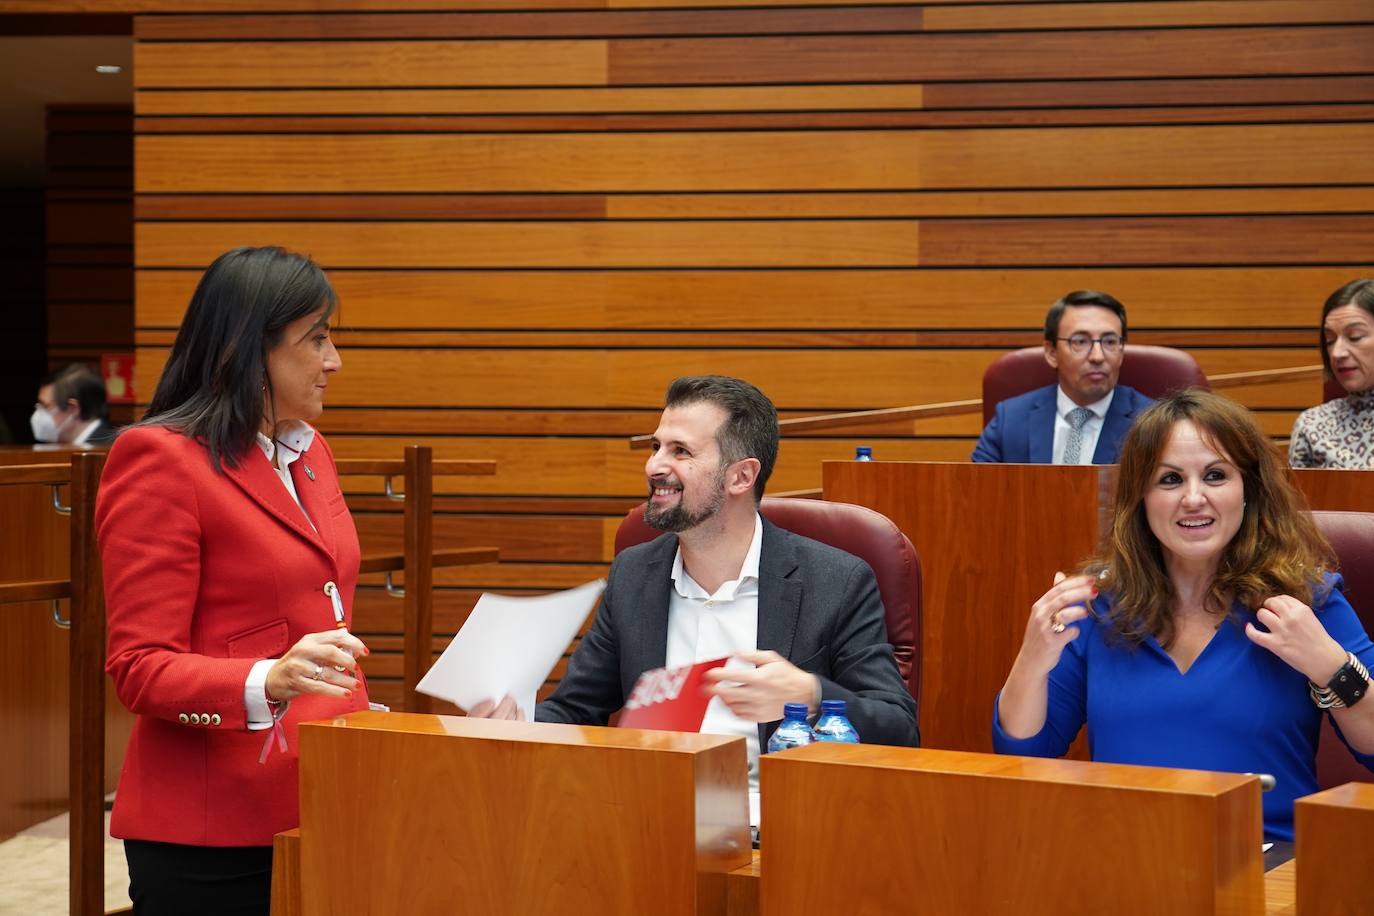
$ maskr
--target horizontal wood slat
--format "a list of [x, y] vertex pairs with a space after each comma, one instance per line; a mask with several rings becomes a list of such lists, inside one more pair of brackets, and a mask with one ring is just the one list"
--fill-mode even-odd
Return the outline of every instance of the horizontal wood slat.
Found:
[[248, 41], [188, 44], [136, 42], [134, 62], [139, 87], [203, 88], [405, 86], [597, 85], [607, 83], [607, 47], [603, 40], [563, 41], [424, 41], [294, 42], [286, 55], [276, 44]]
[[1100, 28], [1331, 23], [1374, 20], [1374, 12], [1361, 0], [1183, 0], [1179, 2], [1122, 2], [1110, 4], [1048, 3], [1017, 7], [861, 6], [809, 9], [747, 9], [623, 11], [617, 10], [528, 13], [438, 13], [340, 14], [328, 17], [261, 15], [140, 18], [135, 36], [142, 41], [189, 39], [342, 39], [537, 38], [779, 34]]
[[967, 109], [990, 115], [1000, 109], [1089, 107], [1123, 109], [1169, 106], [1255, 106], [1366, 103], [1374, 96], [1374, 76], [1260, 76], [1252, 77], [1135, 80], [965, 81], [923, 84], [883, 83], [830, 85], [718, 86], [655, 88], [615, 87], [561, 88], [429, 89], [235, 90], [215, 89], [136, 91], [134, 108], [140, 117], [187, 115], [438, 115], [582, 113], [842, 111]]
[[137, 192], [351, 192], [362, 186], [378, 192], [505, 192], [690, 191], [1058, 188], [1238, 185], [1374, 184], [1374, 159], [1350, 158], [1344, 150], [1374, 144], [1374, 123], [1111, 128], [978, 129], [974, 130], [506, 135], [137, 136]]
[[[865, 86], [758, 86], [646, 88], [596, 87], [589, 88], [393, 89], [355, 89], [305, 90], [276, 88], [250, 91], [217, 89], [136, 91], [135, 109], [139, 116], [178, 115], [262, 115], [453, 114], [697, 111], [753, 111], [851, 109], [857, 108], [920, 109], [926, 88], [921, 85], [874, 84]], [[1365, 101], [1361, 77], [1318, 77], [1317, 102]], [[1231, 96], [1219, 96], [1219, 101], [1229, 101]], [[1327, 88], [1324, 81], [1337, 81]]]
[[[504, 447], [501, 469], [495, 477], [467, 480], [446, 490], [472, 494], [550, 495], [643, 498], [646, 492], [643, 451], [631, 451], [624, 436], [601, 438], [555, 439], [515, 437], [458, 439], [438, 437], [415, 437], [415, 441], [432, 445], [439, 456], [460, 456], [471, 453], [490, 453], [494, 444]], [[853, 459], [855, 437], [841, 433], [828, 438], [784, 440], [770, 487], [780, 492], [819, 485], [820, 461]], [[973, 431], [958, 439], [865, 439], [859, 444], [872, 444], [877, 455], [895, 460], [965, 460], [971, 451]], [[360, 453], [382, 451], [395, 443], [377, 437], [331, 437], [336, 452]], [[475, 530], [469, 543], [498, 546], [502, 561], [523, 559], [597, 561], [599, 556], [545, 556], [508, 553], [506, 544], [494, 535], [484, 540]], [[560, 516], [553, 528], [586, 521], [586, 517]], [[446, 547], [436, 530], [436, 542]], [[379, 552], [384, 548], [374, 545], [368, 548]]]
[[1013, 126], [1028, 127], [1063, 126], [1253, 123], [1367, 121], [1374, 112], [1374, 104], [1321, 105], [1300, 104], [1290, 106], [1103, 109], [1099, 108], [1055, 108], [939, 111], [723, 113], [440, 115], [408, 116], [393, 115], [337, 117], [320, 116], [139, 118], [135, 128], [142, 134], [289, 134], [456, 133], [684, 131], [887, 129]]
[[[1279, 327], [1315, 328], [1325, 296], [1352, 279], [1374, 273], [1373, 254], [1360, 267], [1064, 268], [980, 270], [696, 271], [335, 271], [330, 278], [342, 300], [342, 324], [356, 328], [409, 328], [682, 329], [684, 308], [694, 329], [795, 328], [1022, 328], [1034, 333], [1050, 303], [1072, 289], [1105, 289], [1127, 304], [1132, 328], [1196, 327], [1209, 328]], [[141, 271], [136, 275], [140, 327], [177, 327], [200, 272], [195, 270]]]
[[959, 217], [1186, 214], [1374, 212], [1374, 186], [1345, 186], [1337, 188], [1247, 188], [1008, 191], [927, 191], [880, 193], [777, 194], [605, 195], [590, 194], [526, 195], [485, 194], [405, 195], [266, 194], [249, 196], [214, 194], [140, 195], [134, 217], [139, 220], [494, 220], [785, 218]]
[[[436, 515], [434, 519], [434, 539], [439, 547], [485, 544], [497, 546], [503, 559], [531, 561], [575, 562], [608, 562], [610, 558], [609, 538], [613, 538], [614, 528], [607, 534], [608, 522], [600, 519], [558, 518], [556, 524], [550, 519], [533, 516], [461, 516]], [[403, 537], [400, 516], [357, 513], [354, 517], [364, 548], [370, 552], [395, 552], [401, 549]]]
[[[339, 350], [414, 347], [431, 349], [518, 348], [586, 349], [675, 348], [690, 344], [692, 348], [803, 349], [905, 348], [924, 349], [957, 348], [982, 349], [1006, 349], [1040, 345], [1043, 333], [1025, 331], [977, 330], [931, 331], [702, 331], [686, 335], [669, 331], [436, 331], [338, 329], [331, 334]], [[1309, 347], [1314, 340], [1312, 328], [1219, 331], [1211, 330], [1154, 331], [1135, 329], [1130, 336], [1133, 343], [1190, 348]], [[136, 335], [137, 345], [168, 347], [174, 342], [176, 330], [145, 330]]]
[[144, 222], [135, 227], [138, 266], [183, 268], [206, 265], [222, 252], [240, 245], [274, 243], [310, 253], [326, 268], [376, 268], [386, 264], [412, 268], [643, 268], [647, 267], [772, 268], [1137, 265], [1363, 263], [1369, 256], [1369, 240], [1374, 237], [1374, 215], [1329, 216], [1095, 217], [958, 220], [776, 220], [696, 221], [373, 223], [352, 222], [230, 223]]
[[[844, 410], [951, 401], [977, 396], [983, 370], [1002, 353], [996, 350], [535, 350], [406, 350], [354, 350], [344, 356], [344, 369], [330, 383], [329, 400], [341, 406], [420, 406], [614, 408], [659, 406], [669, 382], [681, 375], [717, 373], [751, 378], [783, 409]], [[1194, 350], [1193, 354], [1208, 374], [1307, 365], [1315, 348]], [[136, 390], [151, 390], [166, 351], [140, 348]], [[491, 453], [435, 456], [495, 459], [499, 480], [517, 456]], [[1311, 394], [1299, 400], [1275, 400], [1272, 395], [1252, 405], [1289, 407], [1310, 403]], [[387, 453], [347, 453], [347, 457], [387, 457]], [[483, 478], [471, 478], [475, 487]]]
[[326, 17], [275, 15], [146, 17], [139, 21], [135, 37], [142, 41], [262, 39], [436, 39], [549, 38], [690, 35], [790, 34], [817, 32], [919, 31], [922, 26], [922, 7], [913, 6], [840, 7], [836, 8], [770, 10], [766, 9], [668, 10], [594, 10], [500, 13], [426, 13], [342, 14]]
[[139, 267], [195, 267], [209, 264], [217, 255], [236, 246], [272, 243], [311, 253], [326, 269], [336, 267], [609, 267], [702, 266], [713, 267], [916, 266], [920, 261], [918, 223], [762, 221], [721, 223], [660, 221], [651, 223], [604, 222], [464, 223], [388, 223], [383, 230], [370, 223], [139, 223], [135, 229], [136, 253]]
[[[499, 552], [494, 548], [470, 547], [437, 549], [430, 557], [434, 568], [457, 566], [468, 566], [495, 563], [499, 558]], [[370, 554], [362, 557], [359, 567], [359, 574], [404, 570], [405, 560], [404, 554]]]
[[36, 455], [35, 462], [31, 464], [10, 466], [0, 466], [0, 486], [23, 485], [41, 485], [68, 484], [71, 479], [71, 468], [69, 462], [44, 462], [42, 456]]
[[0, 605], [64, 599], [69, 598], [71, 593], [70, 581], [64, 580], [38, 580], [14, 582], [0, 582]]
[[[0, 0], [0, 13], [82, 13], [99, 12], [177, 14], [194, 13], [251, 12], [274, 13], [286, 12], [327, 13], [350, 12], [394, 12], [396, 0]], [[767, 7], [775, 6], [800, 7], [837, 5], [835, 0], [663, 0], [523, 0], [521, 8], [527, 10], [547, 10], [601, 8], [614, 9], [692, 8]], [[405, 9], [421, 11], [489, 11], [509, 9], [509, 0], [406, 0]], [[979, 4], [993, 2], [1003, 4], [1038, 3], [1044, 0], [940, 0], [946, 4]], [[912, 0], [860, 0], [861, 5], [909, 4]], [[850, 0], [838, 0], [841, 5]]]
[[134, 60], [139, 88], [294, 88], [382, 86], [430, 87], [750, 84], [1022, 79], [1361, 74], [1360, 56], [1374, 38], [1374, 26], [1305, 26], [1301, 43], [1284, 40], [1294, 29], [1281, 27], [1048, 31], [1030, 41], [1015, 32], [624, 39], [295, 41], [286, 55], [272, 42], [138, 42]]
[[1171, 3], [1149, 2], [1086, 3], [1076, 2], [1047, 3], [1017, 7], [977, 6], [950, 7], [933, 4], [925, 10], [924, 27], [928, 30], [983, 30], [1127, 28], [1158, 26], [1193, 26], [1328, 23], [1374, 21], [1374, 9], [1359, 0], [1334, 0], [1328, 3], [1304, 0], [1183, 0]]
[[1293, 41], [1295, 29], [1282, 27], [1055, 31], [1039, 33], [1032, 42], [1018, 32], [918, 34], [873, 36], [818, 36], [633, 40], [609, 40], [608, 82], [617, 85], [681, 85], [777, 82], [822, 83], [845, 81], [980, 81], [1014, 79], [1203, 77], [1288, 74], [1307, 75], [1364, 73], [1363, 57], [1374, 30], [1364, 25], [1302, 27], [1300, 41]]

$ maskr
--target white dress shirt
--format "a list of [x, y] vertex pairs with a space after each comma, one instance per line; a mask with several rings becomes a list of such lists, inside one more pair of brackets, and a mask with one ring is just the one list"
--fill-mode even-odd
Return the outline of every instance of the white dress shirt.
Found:
[[[257, 435], [257, 443], [292, 498], [301, 509], [303, 515], [310, 520], [296, 490], [289, 468], [313, 442], [315, 430], [304, 421], [287, 421], [277, 427], [274, 438], [269, 438], [260, 432]], [[261, 659], [253, 665], [245, 682], [244, 696], [248, 730], [260, 730], [270, 728], [273, 722], [273, 716], [266, 697], [265, 683], [268, 672], [278, 659]]]
[[1088, 405], [1078, 405], [1065, 392], [1061, 386], [1056, 388], [1056, 412], [1053, 441], [1052, 464], [1063, 464], [1066, 444], [1071, 428], [1067, 415], [1080, 406], [1085, 406], [1093, 415], [1086, 421], [1080, 432], [1082, 438], [1078, 465], [1093, 465], [1093, 457], [1104, 422], [1115, 392], [1114, 388], [1105, 398]]
[[[753, 539], [746, 554], [737, 579], [723, 583], [713, 594], [708, 594], [685, 570], [680, 545], [675, 556], [671, 576], [673, 585], [669, 602], [666, 665], [671, 668], [757, 649], [759, 571], [762, 537], [762, 522], [756, 512]], [[736, 716], [718, 696], [709, 702], [700, 733], [745, 737], [746, 741], [750, 794], [757, 798], [760, 747], [757, 723]], [[753, 667], [745, 662], [735, 660], [726, 666]]]

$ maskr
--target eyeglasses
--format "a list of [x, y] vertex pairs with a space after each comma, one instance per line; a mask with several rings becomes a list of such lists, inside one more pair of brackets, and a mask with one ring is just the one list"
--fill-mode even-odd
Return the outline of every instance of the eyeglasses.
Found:
[[1114, 355], [1120, 352], [1124, 345], [1124, 338], [1116, 334], [1106, 334], [1098, 338], [1094, 338], [1086, 334], [1075, 334], [1067, 338], [1056, 338], [1057, 341], [1067, 342], [1071, 351], [1075, 354], [1082, 355], [1089, 353], [1094, 344], [1100, 345], [1104, 355]]

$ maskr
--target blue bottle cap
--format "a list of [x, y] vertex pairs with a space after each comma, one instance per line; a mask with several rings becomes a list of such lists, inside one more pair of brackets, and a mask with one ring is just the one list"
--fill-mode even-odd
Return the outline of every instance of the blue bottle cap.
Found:
[[872, 448], [869, 446], [856, 446], [856, 459], [872, 459]]
[[828, 699], [822, 700], [821, 707], [821, 715], [833, 715], [846, 716], [847, 702], [842, 699]]
[[800, 719], [804, 720], [808, 717], [809, 708], [807, 704], [797, 703], [786, 703], [784, 707], [784, 718], [789, 719]]

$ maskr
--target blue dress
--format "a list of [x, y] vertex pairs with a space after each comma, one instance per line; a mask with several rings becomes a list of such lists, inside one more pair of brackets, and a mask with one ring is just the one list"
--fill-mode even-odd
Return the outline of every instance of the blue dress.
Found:
[[[1062, 756], [1086, 721], [1094, 761], [1220, 771], [1270, 773], [1276, 778], [1276, 788], [1263, 796], [1264, 831], [1269, 839], [1293, 840], [1293, 800], [1317, 791], [1315, 757], [1323, 712], [1310, 701], [1307, 679], [1269, 651], [1249, 641], [1242, 624], [1255, 621], [1255, 613], [1238, 606], [1184, 675], [1152, 636], [1135, 648], [1107, 641], [1109, 596], [1102, 594], [1092, 604], [1093, 615], [1077, 623], [1081, 634], [1067, 646], [1049, 677], [1047, 719], [1039, 734], [1020, 741], [1002, 731], [994, 708], [993, 741], [997, 753], [1047, 757]], [[1313, 599], [1318, 618], [1332, 637], [1374, 671], [1374, 646], [1344, 595], [1341, 576], [1329, 574]], [[1365, 766], [1374, 771], [1374, 755], [1354, 755]]]

